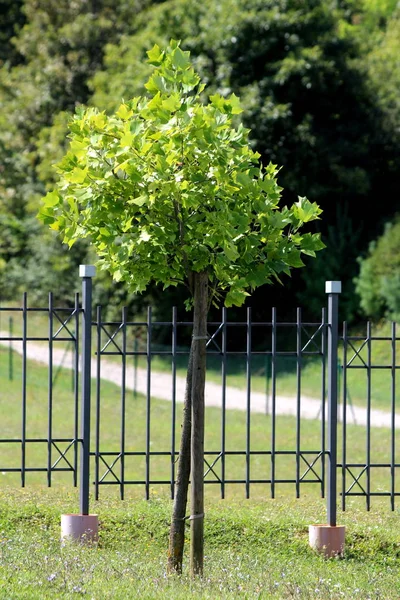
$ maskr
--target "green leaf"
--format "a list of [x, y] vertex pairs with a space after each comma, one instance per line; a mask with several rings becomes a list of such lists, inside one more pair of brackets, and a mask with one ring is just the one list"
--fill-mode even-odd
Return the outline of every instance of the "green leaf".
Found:
[[147, 51], [148, 58], [148, 62], [151, 64], [155, 66], [159, 66], [161, 64], [163, 57], [164, 53], [162, 52], [157, 44], [155, 44], [151, 50]]
[[225, 298], [225, 305], [226, 307], [237, 306], [241, 306], [244, 302], [246, 298], [247, 297], [251, 295], [243, 290], [231, 289], [227, 294]]
[[165, 78], [156, 74], [154, 74], [145, 85], [146, 89], [147, 89], [152, 92], [155, 92], [160, 91], [164, 93], [168, 92], [168, 87], [167, 87]]
[[326, 247], [322, 241], [319, 234], [313, 234], [307, 233], [302, 236], [301, 243], [301, 252], [308, 255], [315, 257], [315, 252], [322, 249]]
[[229, 260], [234, 261], [238, 258], [238, 252], [234, 244], [232, 243], [226, 243], [224, 246], [224, 252], [226, 256], [227, 256]]
[[229, 98], [229, 102], [232, 108], [232, 114], [241, 114], [243, 111], [242, 107], [241, 107], [239, 98], [238, 98], [233, 92]]
[[209, 99], [210, 99], [212, 105], [218, 109], [222, 112], [225, 112], [225, 99], [219, 94], [213, 94], [215, 95], [210, 95]]
[[168, 98], [162, 102], [162, 107], [167, 110], [171, 112], [174, 112], [179, 109], [181, 102], [178, 94], [174, 94], [176, 95], [172, 95]]
[[113, 272], [113, 279], [118, 282], [122, 280], [123, 276], [123, 273], [121, 269], [118, 269]]
[[139, 237], [139, 241], [146, 242], [150, 240], [151, 239], [151, 235], [145, 230], [147, 229], [142, 229], [142, 230]]
[[151, 141], [148, 141], [144, 143], [141, 149], [141, 151], [143, 154], [147, 154], [148, 151], [152, 148], [153, 144]]
[[86, 155], [88, 147], [88, 144], [79, 140], [75, 139], [71, 141], [70, 145], [70, 149], [73, 154], [79, 159], [83, 158]]
[[136, 120], [130, 120], [129, 124], [129, 128], [130, 132], [134, 135], [136, 135], [141, 132], [143, 128], [143, 124], [142, 123], [139, 119], [134, 119]]
[[304, 264], [300, 256], [300, 251], [295, 249], [290, 250], [290, 252], [286, 253], [285, 252], [284, 258], [287, 264], [291, 267], [299, 268], [304, 266]]
[[148, 102], [147, 107], [148, 109], [152, 111], [162, 106], [162, 100], [160, 92], [158, 91], [154, 97]]
[[134, 217], [130, 217], [129, 219], [122, 224], [122, 231], [125, 233], [130, 230], [132, 226], [132, 222]]
[[183, 69], [187, 68], [190, 64], [190, 60], [189, 59], [190, 53], [188, 52], [183, 52], [180, 48], [179, 46], [173, 51], [172, 56], [172, 64], [176, 67]]
[[294, 214], [301, 222], [305, 223], [319, 218], [319, 215], [323, 212], [316, 203], [311, 203], [307, 198], [303, 197], [299, 197], [298, 202], [293, 205], [292, 209]]
[[72, 183], [82, 184], [85, 180], [87, 176], [88, 172], [88, 168], [87, 167], [83, 169], [78, 167], [75, 167], [72, 172], [66, 175], [66, 179]]
[[129, 109], [126, 104], [121, 104], [119, 108], [116, 113], [116, 116], [122, 119], [122, 120], [126, 120], [130, 118], [133, 114], [133, 110]]
[[37, 215], [37, 216], [45, 225], [49, 225], [51, 227], [54, 225], [55, 221], [54, 213], [53, 209], [45, 207], [42, 207], [39, 211]]
[[133, 204], [141, 207], [142, 206], [146, 204], [149, 200], [149, 197], [146, 195], [143, 195], [139, 196], [130, 200], [128, 200], [128, 204]]
[[53, 191], [48, 193], [44, 198], [43, 201], [45, 205], [46, 208], [51, 207], [57, 206], [60, 202], [61, 199], [58, 191], [57, 190], [53, 190]]
[[101, 129], [105, 126], [107, 118], [105, 114], [104, 113], [101, 113], [93, 115], [91, 120], [94, 125], [98, 128]]
[[111, 236], [111, 234], [109, 230], [105, 227], [101, 227], [99, 230], [102, 236], [107, 238]]
[[134, 135], [129, 131], [125, 131], [125, 133], [121, 136], [120, 143], [121, 147], [131, 146], [134, 139]]

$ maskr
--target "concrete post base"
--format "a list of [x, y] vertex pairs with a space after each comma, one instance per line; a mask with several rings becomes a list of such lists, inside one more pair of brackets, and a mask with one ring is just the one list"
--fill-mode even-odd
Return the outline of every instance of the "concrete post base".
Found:
[[96, 543], [98, 540], [98, 515], [65, 514], [61, 516], [61, 540], [73, 540], [83, 542], [92, 542]]
[[312, 548], [322, 554], [326, 557], [329, 558], [343, 554], [345, 542], [345, 526], [315, 525], [311, 525], [309, 528], [309, 543]]

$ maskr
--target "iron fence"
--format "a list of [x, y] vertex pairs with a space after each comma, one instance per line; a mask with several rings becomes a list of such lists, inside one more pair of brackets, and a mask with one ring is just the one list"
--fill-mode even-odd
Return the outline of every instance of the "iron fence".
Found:
[[[364, 327], [364, 333], [349, 336], [347, 324], [343, 322], [343, 328], [341, 338], [343, 346], [342, 371], [343, 375], [342, 384], [342, 446], [341, 451], [342, 460], [337, 464], [341, 472], [341, 498], [342, 510], [346, 509], [346, 499], [352, 496], [365, 497], [367, 510], [371, 509], [371, 497], [390, 497], [391, 510], [395, 510], [395, 499], [400, 493], [396, 485], [396, 471], [400, 466], [396, 445], [399, 440], [399, 423], [396, 411], [398, 390], [396, 373], [400, 366], [398, 362], [398, 339], [396, 322], [388, 323], [389, 335], [373, 335], [372, 325], [369, 321]], [[364, 413], [365, 431], [360, 433], [364, 438], [364, 461], [354, 461], [349, 457], [348, 446], [348, 421], [352, 414], [348, 409], [349, 391], [349, 378], [355, 373], [362, 374], [363, 381]], [[374, 460], [374, 432], [377, 427], [384, 427], [387, 432], [386, 448], [384, 455], [385, 460]], [[388, 489], [381, 487], [373, 489], [373, 473], [379, 470], [390, 473]], [[379, 395], [385, 399], [385, 411], [373, 409], [373, 400], [376, 393], [377, 387]], [[373, 386], [374, 374], [379, 376]], [[384, 346], [390, 349], [382, 352]], [[386, 359], [386, 364], [382, 358], [382, 353]]]
[[[53, 472], [71, 472], [74, 486], [77, 486], [78, 460], [78, 446], [81, 441], [78, 432], [78, 413], [80, 401], [80, 393], [78, 377], [79, 365], [79, 329], [81, 310], [79, 303], [79, 294], [75, 295], [73, 308], [54, 307], [53, 294], [49, 294], [49, 303], [47, 308], [38, 308], [28, 307], [28, 295], [24, 292], [21, 307], [0, 307], [0, 315], [5, 313], [14, 315], [9, 320], [9, 331], [1, 333], [1, 344], [9, 343], [8, 362], [8, 378], [10, 382], [15, 380], [13, 353], [16, 349], [21, 356], [20, 369], [14, 387], [19, 389], [20, 404], [16, 406], [8, 402], [9, 389], [2, 387], [2, 421], [4, 426], [6, 418], [5, 411], [10, 411], [13, 416], [19, 413], [19, 427], [12, 427], [17, 436], [9, 437], [5, 433], [11, 429], [7, 424], [2, 430], [0, 441], [0, 452], [6, 446], [11, 446], [11, 453], [14, 459], [19, 458], [19, 465], [15, 464], [16, 460], [7, 461], [3, 451], [1, 469], [2, 474], [11, 473], [19, 473], [21, 486], [25, 487], [27, 473], [45, 473], [48, 486], [52, 485]], [[36, 343], [42, 353], [45, 344], [48, 383], [47, 396], [42, 395], [41, 402], [46, 404], [47, 419], [41, 428], [42, 435], [30, 435], [28, 429], [28, 408], [33, 410], [29, 403], [28, 358], [38, 358], [29, 351], [28, 342]], [[54, 363], [54, 353], [57, 346], [69, 343], [72, 349], [72, 361], [71, 402], [69, 408], [73, 416], [73, 422], [69, 432], [65, 431], [62, 436], [56, 435], [53, 429], [55, 381], [60, 371]], [[45, 465], [27, 465], [27, 448], [38, 445], [47, 447]], [[48, 328], [30, 335], [28, 329], [31, 317], [45, 315]], [[14, 319], [18, 324], [18, 332], [13, 331]], [[6, 378], [3, 371], [3, 386]]]
[[[217, 391], [214, 386], [206, 395], [210, 401], [213, 392], [218, 394], [217, 403], [220, 408], [220, 425], [219, 446], [217, 450], [205, 449], [205, 483], [218, 485], [224, 499], [226, 484], [241, 484], [245, 486], [245, 496], [249, 497], [251, 484], [265, 484], [269, 486], [271, 495], [275, 496], [275, 487], [278, 483], [295, 484], [298, 497], [302, 481], [320, 484], [322, 491], [324, 487], [324, 468], [326, 411], [324, 398], [326, 385], [324, 348], [326, 335], [325, 310], [320, 321], [316, 323], [302, 322], [300, 308], [297, 312], [297, 320], [293, 323], [277, 321], [276, 309], [273, 308], [271, 321], [252, 322], [251, 309], [247, 309], [247, 320], [242, 322], [229, 322], [227, 309], [223, 309], [221, 321], [208, 323], [209, 338], [207, 344], [209, 360], [218, 357], [220, 364], [220, 383]], [[148, 310], [147, 320], [142, 322], [129, 322], [124, 309], [120, 322], [102, 322], [100, 306], [95, 323], [97, 343], [96, 354], [96, 400], [95, 421], [96, 425], [95, 476], [96, 497], [101, 485], [118, 485], [123, 499], [125, 485], [140, 484], [145, 487], [146, 499], [150, 493], [150, 486], [158, 484], [168, 485], [173, 497], [177, 454], [176, 445], [177, 404], [183, 399], [183, 385], [179, 394], [177, 390], [177, 359], [189, 356], [189, 348], [179, 350], [177, 341], [180, 329], [192, 328], [191, 321], [178, 321], [176, 308], [169, 323], [153, 321], [151, 309]], [[302, 363], [305, 357], [319, 358], [322, 366], [321, 370], [320, 405], [322, 415], [320, 428], [321, 446], [316, 449], [301, 449], [301, 389]], [[131, 451], [126, 450], [127, 376], [127, 358], [142, 356], [146, 364], [146, 382], [143, 401], [145, 405], [146, 434], [143, 450]], [[120, 361], [120, 385], [121, 393], [119, 413], [121, 419], [119, 448], [112, 451], [102, 451], [100, 424], [102, 416], [102, 357], [117, 357]], [[277, 362], [280, 357], [294, 358], [297, 384], [297, 395], [293, 403], [293, 413], [295, 417], [296, 445], [293, 450], [277, 448]], [[270, 432], [265, 437], [265, 448], [257, 450], [252, 449], [252, 434], [251, 421], [254, 395], [252, 391], [252, 362], [259, 357], [270, 358], [271, 378]], [[162, 376], [163, 382], [168, 379], [166, 373], [158, 373], [152, 379], [152, 360], [156, 357], [169, 357], [172, 362], [166, 397], [170, 400], [170, 438], [168, 448], [152, 451], [152, 397], [160, 397], [160, 390], [154, 388], [154, 379]], [[243, 449], [227, 449], [228, 428], [227, 417], [230, 397], [237, 394], [246, 418], [243, 429]], [[244, 366], [243, 389], [240, 393], [227, 385], [229, 360], [242, 358]], [[294, 477], [276, 478], [276, 460], [278, 456], [293, 456], [297, 462]], [[152, 350], [152, 332], [155, 327], [169, 328], [171, 333], [171, 345], [169, 349]], [[143, 478], [131, 480], [126, 477], [125, 461], [126, 457], [144, 457]], [[296, 350], [277, 350], [278, 330], [282, 328], [295, 329]], [[167, 456], [169, 464], [169, 478], [156, 479], [151, 476], [151, 463], [154, 457]], [[230, 478], [226, 472], [227, 458], [244, 456], [243, 478]], [[145, 349], [128, 350], [129, 331], [135, 339], [134, 330], [145, 327], [146, 332]], [[257, 457], [270, 457], [270, 477], [257, 473], [252, 473], [251, 459]], [[229, 332], [243, 329], [246, 347], [242, 350], [229, 350]], [[269, 348], [254, 350], [251, 345], [254, 329], [265, 329], [264, 338], [269, 340]], [[321, 462], [321, 474], [317, 473], [315, 464]], [[306, 466], [306, 473], [301, 472], [302, 463]], [[311, 472], [315, 477], [306, 479]]]
[[[217, 486], [223, 499], [231, 486], [242, 486], [247, 499], [256, 485], [273, 498], [280, 486], [291, 485], [297, 498], [308, 485], [316, 486], [323, 497], [327, 491], [328, 521], [335, 525], [338, 495], [344, 511], [348, 496], [364, 496], [368, 510], [373, 496], [389, 496], [392, 510], [399, 492], [395, 473], [400, 466], [396, 453], [397, 436], [396, 383], [398, 337], [394, 323], [388, 336], [375, 336], [369, 323], [364, 334], [349, 336], [346, 323], [339, 336], [337, 282], [328, 282], [328, 311], [322, 309], [319, 320], [303, 321], [300, 308], [291, 322], [279, 322], [276, 308], [265, 321], [253, 321], [250, 307], [243, 322], [229, 321], [229, 311], [222, 309], [220, 321], [209, 322], [207, 347], [209, 371], [206, 399], [211, 438], [206, 435], [205, 484]], [[8, 321], [9, 331], [1, 331], [3, 381], [9, 380], [9, 389], [3, 389], [0, 398], [4, 418], [0, 442], [0, 471], [5, 475], [18, 473], [23, 487], [30, 477], [44, 475], [49, 487], [60, 473], [69, 474], [73, 485], [80, 487], [80, 512], [88, 515], [91, 483], [97, 499], [103, 486], [116, 486], [122, 499], [128, 486], [141, 485], [148, 499], [153, 486], [167, 486], [173, 498], [176, 475], [181, 408], [184, 395], [184, 371], [189, 353], [186, 335], [193, 323], [178, 318], [178, 309], [173, 309], [170, 322], [154, 320], [150, 307], [144, 320], [131, 320], [125, 307], [118, 321], [103, 320], [101, 307], [92, 308], [92, 271], [86, 267], [82, 271], [82, 304], [77, 293], [70, 308], [57, 308], [50, 293], [47, 308], [31, 308], [25, 293], [21, 307], [0, 307], [0, 324]], [[375, 410], [374, 372], [388, 373], [388, 403], [383, 399]], [[352, 376], [356, 370], [363, 372], [365, 391], [356, 390], [357, 403], [351, 402]], [[374, 344], [390, 344], [390, 364], [383, 364], [371, 349]], [[47, 389], [34, 390], [39, 361], [47, 373]], [[8, 392], [19, 388], [17, 404], [9, 414]], [[158, 346], [155, 341], [163, 329], [171, 343]], [[70, 384], [58, 387], [62, 377]], [[35, 415], [41, 414], [40, 423], [35, 423]], [[13, 315], [13, 326], [6, 318]]]

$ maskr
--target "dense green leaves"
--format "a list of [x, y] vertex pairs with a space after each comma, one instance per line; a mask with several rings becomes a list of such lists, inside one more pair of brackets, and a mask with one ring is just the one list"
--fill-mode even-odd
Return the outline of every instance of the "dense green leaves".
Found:
[[[384, 112], [385, 116], [384, 127], [388, 135], [396, 136], [399, 144], [400, 142], [400, 98], [399, 94], [400, 82], [400, 6], [394, 12], [379, 40], [370, 53], [369, 52], [367, 63], [372, 84], [377, 94], [379, 104]], [[399, 160], [394, 168], [398, 168]]]
[[398, 218], [392, 222], [386, 225], [384, 233], [375, 241], [370, 244], [368, 255], [360, 261], [360, 271], [356, 281], [356, 288], [360, 298], [361, 307], [366, 315], [375, 319], [382, 317], [386, 315], [396, 320], [400, 320], [400, 220]]
[[[227, 97], [233, 92], [240, 96], [245, 110], [241, 116], [245, 126], [250, 128], [253, 147], [260, 152], [262, 161], [283, 165], [280, 175], [284, 202], [293, 202], [298, 192], [323, 207], [325, 217], [320, 229], [329, 249], [318, 255], [309, 278], [307, 268], [303, 272], [303, 302], [319, 307], [325, 302], [324, 279], [342, 279], [348, 317], [355, 315], [354, 302], [348, 302], [354, 291], [352, 280], [357, 270], [356, 258], [365, 247], [368, 239], [379, 231], [379, 222], [392, 215], [394, 198], [400, 193], [398, 175], [399, 161], [397, 87], [393, 83], [398, 63], [394, 32], [389, 43], [386, 30], [393, 30], [393, 3], [349, 1], [339, 3], [328, 0], [249, 1], [223, 0], [217, 3], [212, 0], [169, 0], [160, 6], [152, 7], [143, 18], [142, 27], [132, 35], [123, 37], [118, 45], [108, 45], [105, 57], [105, 67], [93, 77], [93, 104], [114, 111], [120, 98], [140, 93], [150, 69], [144, 65], [143, 59], [149, 39], [160, 44], [172, 35], [182, 39], [185, 48], [191, 50], [196, 67], [210, 90]], [[346, 214], [351, 227], [358, 235], [347, 235], [340, 240], [340, 255], [334, 242], [342, 227], [340, 214]], [[380, 215], [364, 210], [365, 204], [378, 203]], [[293, 289], [287, 301], [293, 303]], [[339, 232], [333, 236], [328, 226]]]
[[[103, 63], [103, 49], [106, 43], [116, 41], [123, 33], [134, 29], [137, 14], [150, 3], [146, 0], [123, 0], [117, 3], [106, 0], [91, 2], [84, 0], [8, 0], [2, 3], [0, 19], [0, 206], [1, 211], [0, 226], [1, 249], [0, 278], [2, 297], [15, 297], [21, 286], [25, 289], [28, 281], [31, 291], [45, 299], [49, 290], [61, 290], [59, 273], [63, 273], [63, 281], [74, 281], [78, 263], [86, 260], [86, 250], [80, 245], [81, 251], [68, 254], [59, 240], [49, 239], [48, 229], [32, 221], [46, 186], [51, 185], [54, 175], [53, 164], [65, 153], [66, 122], [78, 104], [87, 102], [90, 95], [88, 80]], [[45, 250], [51, 247], [53, 255], [52, 267]], [[38, 263], [33, 270], [33, 255]]]
[[299, 231], [303, 224], [318, 218], [321, 211], [316, 204], [302, 197], [290, 208], [279, 208], [281, 189], [276, 181], [277, 167], [271, 164], [265, 169], [259, 163], [259, 154], [250, 148], [247, 129], [233, 120], [241, 111], [238, 98], [233, 94], [228, 98], [214, 93], [206, 105], [202, 101], [204, 87], [190, 63], [189, 53], [182, 50], [177, 42], [173, 41], [164, 51], [156, 45], [149, 53], [149, 59], [156, 67], [145, 86], [151, 97], [137, 97], [120, 105], [111, 117], [93, 108], [78, 111], [70, 125], [71, 148], [58, 166], [60, 178], [56, 188], [46, 196], [40, 215], [43, 221], [62, 234], [64, 241], [71, 245], [78, 239], [88, 238], [94, 246], [104, 268], [110, 271], [117, 281], [126, 281], [133, 292], [144, 291], [151, 281], [167, 286], [187, 283], [190, 289], [192, 272], [207, 271], [216, 298], [223, 291], [226, 306], [242, 304], [250, 290], [290, 272], [291, 267], [302, 267], [302, 251], [312, 256], [323, 247], [318, 235], [301, 235]]
[[[47, 245], [46, 233], [28, 225], [43, 190], [52, 188], [56, 174], [51, 166], [65, 154], [66, 123], [79, 104], [87, 104], [112, 112], [119, 108], [122, 99], [144, 93], [144, 84], [159, 61], [160, 49], [154, 49], [150, 63], [145, 62], [146, 51], [153, 43], [163, 47], [172, 36], [182, 40], [182, 49], [190, 50], [194, 65], [216, 102], [239, 95], [244, 109], [239, 117], [250, 130], [251, 147], [261, 153], [261, 162], [283, 165], [279, 177], [285, 204], [296, 201], [295, 194], [306, 195], [325, 210], [320, 232], [329, 248], [306, 263], [307, 267], [284, 290], [268, 291], [269, 303], [279, 302], [283, 312], [292, 305], [294, 296], [315, 313], [325, 301], [323, 279], [343, 279], [344, 291], [340, 300], [348, 319], [357, 314], [353, 281], [357, 271], [356, 257], [367, 250], [369, 241], [378, 235], [385, 220], [390, 220], [398, 209], [400, 155], [399, 62], [399, 13], [396, 0], [267, 0], [218, 0], [167, 0], [161, 3], [150, 0], [97, 0], [91, 3], [84, 0], [5, 0], [0, 21], [0, 204], [5, 215], [0, 224], [3, 250], [5, 264], [14, 259], [24, 268], [29, 236], [42, 237]], [[164, 107], [172, 111], [177, 100], [171, 96]], [[153, 81], [154, 89], [163, 88], [165, 82]], [[366, 206], [380, 206], [378, 211], [365, 211]], [[185, 60], [183, 52], [176, 55], [175, 61]], [[258, 296], [253, 296], [252, 305], [256, 308]], [[265, 305], [265, 297], [260, 295], [260, 305]], [[132, 132], [124, 132], [128, 143]], [[17, 218], [17, 226], [8, 227]]]

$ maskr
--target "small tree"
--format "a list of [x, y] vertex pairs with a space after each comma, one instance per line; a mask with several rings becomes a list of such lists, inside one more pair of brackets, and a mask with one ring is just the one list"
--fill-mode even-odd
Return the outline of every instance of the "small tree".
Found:
[[264, 169], [259, 163], [259, 155], [249, 147], [248, 131], [234, 121], [241, 111], [238, 99], [234, 94], [227, 99], [216, 93], [203, 103], [204, 86], [190, 64], [189, 53], [182, 51], [178, 42], [172, 41], [164, 51], [155, 45], [148, 53], [150, 63], [156, 67], [146, 86], [151, 98], [138, 97], [121, 105], [115, 114], [109, 116], [92, 108], [79, 110], [70, 125], [70, 149], [58, 167], [60, 178], [55, 190], [46, 195], [40, 215], [43, 221], [59, 232], [70, 246], [79, 238], [89, 238], [98, 253], [100, 265], [111, 272], [115, 280], [124, 280], [133, 292], [142, 292], [152, 281], [166, 286], [185, 285], [190, 289], [194, 324], [188, 371], [184, 415], [176, 489], [170, 536], [169, 570], [181, 571], [188, 481], [191, 473], [191, 573], [201, 575], [203, 568], [203, 540], [204, 396], [207, 325], [207, 314], [210, 303], [224, 300], [226, 306], [241, 305], [250, 291], [263, 284], [278, 280], [282, 272], [289, 275], [291, 267], [302, 267], [301, 253], [312, 255], [323, 246], [318, 235], [299, 231], [303, 224], [318, 218], [322, 210], [303, 197], [290, 208], [278, 206], [281, 189], [276, 182], [277, 166], [270, 164]]

